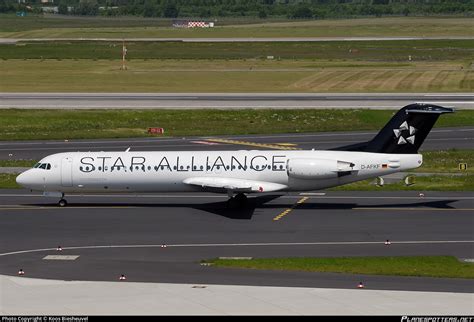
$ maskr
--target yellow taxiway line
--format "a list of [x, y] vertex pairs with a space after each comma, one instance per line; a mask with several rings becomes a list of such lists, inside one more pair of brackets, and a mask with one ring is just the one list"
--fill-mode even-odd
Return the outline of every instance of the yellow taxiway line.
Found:
[[288, 208], [275, 217], [274, 216], [273, 221], [277, 221], [281, 219], [285, 216], [289, 214], [290, 212], [301, 204], [305, 202], [310, 197], [304, 197], [300, 199], [290, 208]]
[[269, 144], [261, 143], [246, 141], [235, 140], [219, 138], [212, 138], [210, 139], [206, 139], [207, 141], [221, 143], [233, 144], [260, 147], [273, 149], [284, 150], [297, 150], [299, 149], [291, 146], [287, 146], [290, 144]]

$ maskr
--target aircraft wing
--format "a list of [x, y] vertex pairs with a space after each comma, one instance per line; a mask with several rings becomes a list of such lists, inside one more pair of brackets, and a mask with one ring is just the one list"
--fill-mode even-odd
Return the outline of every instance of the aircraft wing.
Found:
[[224, 192], [232, 191], [237, 192], [271, 192], [283, 190], [289, 187], [285, 185], [276, 183], [261, 181], [249, 180], [233, 178], [215, 177], [192, 177], [184, 180], [183, 183], [197, 187], [199, 187], [205, 190]]

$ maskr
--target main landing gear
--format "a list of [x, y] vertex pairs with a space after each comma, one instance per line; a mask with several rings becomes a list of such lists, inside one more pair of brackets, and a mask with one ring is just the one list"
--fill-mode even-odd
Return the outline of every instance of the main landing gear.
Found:
[[65, 207], [67, 206], [67, 202], [65, 198], [64, 200], [64, 193], [63, 193], [61, 198], [59, 202], [58, 201], [58, 206], [61, 207]]
[[230, 198], [227, 203], [228, 206], [233, 207], [242, 207], [246, 205], [247, 201], [247, 196], [243, 193], [239, 193], [234, 196], [230, 197]]

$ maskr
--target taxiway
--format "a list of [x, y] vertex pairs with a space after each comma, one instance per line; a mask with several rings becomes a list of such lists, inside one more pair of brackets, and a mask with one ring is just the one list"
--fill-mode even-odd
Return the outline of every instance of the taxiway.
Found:
[[[57, 200], [19, 190], [5, 190], [0, 195], [0, 274], [15, 275], [21, 267], [29, 277], [50, 279], [98, 281], [113, 281], [124, 273], [130, 282], [144, 282], [334, 288], [353, 288], [362, 280], [370, 289], [458, 292], [474, 292], [474, 280], [418, 277], [368, 276], [343, 274], [225, 269], [200, 265], [202, 260], [220, 257], [301, 257], [433, 255], [451, 255], [461, 259], [474, 258], [474, 211], [472, 194], [460, 192], [429, 192], [421, 199], [417, 192], [335, 192], [304, 194], [305, 200], [299, 203], [303, 195], [293, 194], [251, 197], [248, 208], [240, 209], [229, 208], [226, 203], [227, 197], [213, 194], [171, 194], [68, 196], [69, 206], [63, 209], [56, 206]], [[47, 255], [74, 256], [69, 260], [46, 259]], [[393, 243], [388, 246], [383, 243], [388, 239]], [[57, 246], [63, 247], [61, 253], [56, 250]], [[286, 209], [292, 210], [281, 216]]]

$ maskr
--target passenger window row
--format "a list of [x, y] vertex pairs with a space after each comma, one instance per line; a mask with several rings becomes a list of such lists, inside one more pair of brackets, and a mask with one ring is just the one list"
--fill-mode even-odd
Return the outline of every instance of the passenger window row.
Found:
[[[136, 166], [127, 168], [131, 171], [138, 170], [144, 171], [146, 170], [151, 171], [153, 168], [155, 171], [164, 170], [168, 168], [168, 166], [154, 166], [152, 169], [152, 166]], [[224, 169], [229, 170], [233, 170], [237, 169], [242, 170], [247, 170], [247, 168], [251, 168], [253, 167], [241, 166], [215, 166], [214, 168], [218, 170]], [[252, 168], [257, 170], [272, 169], [271, 165], [266, 166], [265, 164], [261, 166], [257, 165]], [[79, 170], [89, 172], [96, 170], [92, 167], [86, 166], [81, 166]], [[109, 167], [111, 171], [117, 171], [125, 169], [125, 167], [121, 166], [115, 166]], [[202, 165], [200, 166], [193, 166], [193, 170], [197, 170], [202, 171], [204, 170], [204, 166]], [[103, 168], [101, 166], [97, 167], [97, 171], [107, 171], [109, 170], [108, 166]], [[284, 166], [282, 165], [277, 166], [273, 166], [273, 170], [284, 170]], [[191, 166], [179, 166], [179, 170], [190, 170]], [[178, 166], [173, 166], [172, 169], [174, 170], [178, 170]], [[207, 166], [207, 170], [211, 170], [212, 168], [211, 166]]]

